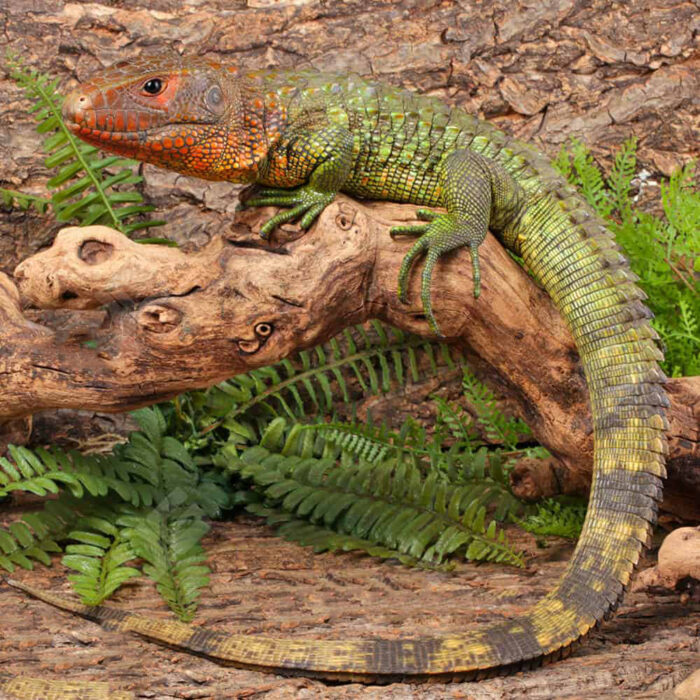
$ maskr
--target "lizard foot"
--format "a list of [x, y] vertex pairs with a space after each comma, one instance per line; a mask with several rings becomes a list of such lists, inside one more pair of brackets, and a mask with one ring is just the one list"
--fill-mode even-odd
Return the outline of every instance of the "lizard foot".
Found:
[[242, 208], [251, 207], [271, 206], [288, 207], [288, 211], [283, 211], [270, 218], [261, 228], [260, 236], [267, 241], [276, 227], [282, 224], [302, 217], [299, 223], [302, 229], [307, 229], [335, 197], [335, 193], [316, 190], [308, 184], [292, 190], [277, 188], [268, 188], [260, 190], [257, 196], [252, 198], [241, 204]]
[[423, 209], [417, 212], [418, 218], [429, 222], [424, 224], [406, 225], [392, 227], [390, 235], [416, 235], [420, 236], [404, 258], [399, 272], [398, 287], [398, 296], [402, 303], [407, 303], [407, 288], [408, 276], [413, 264], [418, 257], [425, 254], [425, 264], [422, 272], [421, 285], [421, 299], [424, 311], [431, 328], [437, 335], [442, 335], [433, 313], [430, 291], [433, 270], [436, 262], [443, 254], [467, 245], [471, 251], [474, 288], [474, 297], [478, 298], [480, 291], [480, 273], [478, 249], [486, 234], [476, 233], [473, 227], [464, 218], [448, 213], [439, 213]]

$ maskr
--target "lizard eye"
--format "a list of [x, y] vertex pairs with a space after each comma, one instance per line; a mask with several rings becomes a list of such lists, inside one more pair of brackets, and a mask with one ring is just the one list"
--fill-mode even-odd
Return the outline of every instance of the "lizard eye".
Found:
[[162, 80], [158, 78], [153, 78], [148, 80], [143, 84], [142, 89], [143, 92], [150, 95], [158, 95], [164, 89], [164, 84]]

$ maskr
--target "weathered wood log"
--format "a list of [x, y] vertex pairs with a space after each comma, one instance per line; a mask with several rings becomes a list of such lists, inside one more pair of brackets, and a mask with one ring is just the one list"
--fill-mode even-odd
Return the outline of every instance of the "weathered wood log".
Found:
[[[414, 219], [414, 207], [390, 204], [361, 204], [340, 196], [305, 235], [282, 233], [274, 244], [264, 244], [255, 233], [270, 211], [245, 211], [234, 233], [190, 254], [171, 248], [138, 245], [105, 227], [63, 230], [49, 250], [27, 259], [15, 272], [24, 301], [38, 306], [79, 310], [108, 305], [107, 321], [96, 335], [96, 347], [58, 338], [48, 329], [29, 322], [21, 314], [19, 298], [7, 279], [0, 288], [0, 373], [3, 377], [0, 420], [17, 419], [49, 407], [78, 407], [120, 412], [221, 380], [232, 374], [275, 362], [295, 351], [326, 341], [347, 325], [378, 317], [405, 330], [431, 336], [421, 309], [417, 269], [412, 276], [409, 305], [400, 304], [396, 295], [397, 272], [410, 241], [391, 239], [389, 226]], [[588, 487], [592, 462], [592, 431], [585, 382], [571, 335], [547, 297], [491, 236], [481, 248], [483, 283], [481, 298], [474, 300], [469, 255], [465, 250], [446, 257], [436, 268], [433, 292], [436, 315], [446, 339], [464, 351], [480, 376], [515, 404], [537, 438], [556, 456], [543, 480], [553, 484], [543, 491], [582, 492]], [[669, 478], [664, 506], [670, 512], [685, 518], [700, 517], [700, 378], [671, 379]], [[527, 478], [542, 481], [535, 469]]]

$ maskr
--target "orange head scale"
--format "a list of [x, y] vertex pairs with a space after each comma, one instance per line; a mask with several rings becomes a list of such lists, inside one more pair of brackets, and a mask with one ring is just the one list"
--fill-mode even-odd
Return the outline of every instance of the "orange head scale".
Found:
[[170, 59], [118, 63], [72, 92], [64, 101], [62, 117], [71, 130], [83, 140], [108, 151], [202, 178], [238, 182], [252, 182], [255, 178], [259, 165], [278, 136], [285, 117], [276, 99], [268, 106], [261, 99], [247, 96], [246, 82], [239, 77], [235, 68], [202, 58], [180, 59]]

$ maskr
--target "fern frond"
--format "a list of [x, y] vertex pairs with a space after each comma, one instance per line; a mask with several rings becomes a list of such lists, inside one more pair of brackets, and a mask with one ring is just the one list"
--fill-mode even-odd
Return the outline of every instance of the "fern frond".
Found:
[[23, 513], [20, 520], [13, 522], [6, 528], [0, 528], [0, 566], [10, 572], [17, 566], [32, 570], [34, 561], [38, 561], [47, 566], [51, 563], [51, 554], [62, 551], [59, 542], [73, 526], [80, 514], [63, 502], [59, 501], [47, 501], [41, 511]]
[[570, 162], [567, 168], [565, 157], [558, 158], [554, 163], [567, 178], [571, 182], [577, 186], [588, 201], [601, 217], [609, 217], [614, 208], [614, 204], [606, 185], [605, 179], [586, 146], [578, 140], [572, 138], [570, 142]]
[[588, 505], [584, 502], [576, 502], [564, 504], [558, 501], [549, 499], [537, 505], [537, 512], [522, 520], [516, 519], [516, 522], [526, 530], [537, 535], [553, 535], [573, 539], [577, 539], [581, 533]]
[[[395, 559], [405, 565], [413, 567], [426, 567], [425, 562], [404, 553], [396, 549], [380, 546], [370, 540], [339, 534], [333, 530], [301, 518], [295, 518], [292, 514], [283, 512], [259, 503], [252, 503], [247, 508], [248, 512], [266, 519], [266, 523], [276, 529], [276, 534], [286, 540], [305, 546], [311, 547], [315, 553], [341, 551], [345, 552], [358, 551], [383, 559]], [[442, 569], [446, 570], [453, 567], [448, 564], [428, 564], [428, 568]]]
[[20, 192], [12, 189], [0, 188], [0, 201], [4, 206], [18, 208], [25, 211], [33, 207], [39, 213], [44, 215], [51, 203], [50, 199], [43, 197]]
[[[50, 201], [56, 217], [60, 221], [77, 220], [81, 225], [104, 224], [128, 234], [142, 228], [160, 225], [163, 221], [127, 221], [135, 216], [153, 211], [153, 206], [143, 204], [143, 197], [136, 190], [123, 190], [124, 185], [132, 186], [141, 182], [143, 178], [132, 171], [137, 162], [116, 156], [100, 157], [97, 148], [78, 140], [64, 123], [61, 114], [62, 98], [57, 91], [58, 80], [24, 67], [17, 56], [8, 56], [8, 64], [11, 77], [25, 89], [26, 96], [34, 103], [31, 109], [37, 121], [37, 132], [45, 137], [41, 146], [48, 155], [44, 162], [47, 168], [59, 168], [57, 172], [46, 184], [49, 189], [54, 190]], [[27, 196], [3, 195], [3, 201], [15, 200], [22, 206], [29, 201]]]
[[67, 567], [78, 572], [68, 576], [81, 600], [85, 605], [98, 605], [113, 594], [122, 584], [141, 573], [138, 569], [124, 565], [137, 557], [134, 551], [111, 520], [103, 517], [90, 516], [81, 518], [75, 525], [76, 529], [69, 532], [67, 538], [75, 542], [66, 546], [62, 562]]
[[153, 511], [145, 515], [123, 516], [118, 523], [124, 527], [122, 533], [137, 556], [145, 560], [143, 570], [155, 583], [160, 594], [180, 620], [187, 622], [193, 620], [201, 590], [209, 584], [210, 568], [205, 565], [206, 555], [200, 541], [210, 528], [200, 517], [183, 512], [175, 511], [168, 513]]
[[[398, 432], [389, 429], [385, 424], [375, 425], [369, 415], [366, 424], [356, 421], [345, 423], [337, 421], [327, 423], [320, 422], [303, 425], [298, 423], [292, 428], [282, 450], [283, 454], [298, 454], [310, 457], [313, 453], [297, 447], [297, 439], [310, 433], [321, 438], [321, 444], [326, 450], [324, 456], [329, 456], [327, 447], [335, 447], [345, 455], [355, 459], [377, 464], [390, 457], [397, 457], [404, 454], [410, 454], [417, 458], [429, 457], [431, 452], [425, 431], [418, 423], [410, 418], [404, 422]], [[261, 441], [262, 446], [267, 446]]]
[[512, 493], [508, 473], [504, 461], [508, 456], [498, 451], [482, 447], [468, 455], [446, 453], [435, 468], [446, 475], [451, 482], [461, 485], [468, 489], [471, 498], [482, 506], [490, 509], [495, 520], [505, 522], [530, 511], [531, 507], [516, 498]]
[[617, 211], [623, 222], [632, 221], [634, 216], [630, 194], [632, 182], [636, 172], [637, 161], [636, 156], [636, 137], [632, 137], [624, 142], [615, 156], [614, 163], [607, 181], [610, 192], [613, 209]]
[[228, 468], [263, 489], [267, 506], [332, 530], [340, 536], [359, 538], [429, 563], [441, 564], [447, 556], [461, 548], [468, 559], [498, 561], [523, 566], [523, 558], [508, 545], [503, 531], [493, 523], [486, 525], [486, 509], [473, 500], [467, 488], [450, 484], [438, 472], [431, 472], [425, 479], [409, 461], [374, 464], [364, 462], [351, 466], [338, 465], [336, 461], [274, 454], [261, 447], [254, 447], [245, 451], [239, 460], [232, 460]]
[[64, 490], [79, 498], [86, 493], [92, 496], [105, 496], [110, 490], [115, 492], [124, 500], [136, 505], [153, 503], [155, 490], [149, 481], [153, 478], [149, 471], [137, 465], [110, 457], [82, 455], [74, 451], [68, 453], [56, 448], [49, 450], [38, 448], [31, 450], [24, 447], [9, 446], [8, 450], [10, 459], [0, 457], [0, 497], [14, 491], [26, 491], [42, 496]]
[[206, 431], [219, 426], [229, 432], [231, 443], [245, 445], [255, 441], [271, 419], [279, 417], [295, 420], [311, 415], [333, 413], [339, 404], [350, 405], [358, 394], [375, 394], [387, 392], [393, 386], [404, 387], [409, 380], [416, 381], [457, 367], [463, 359], [443, 344], [433, 342], [372, 322], [370, 332], [361, 325], [348, 329], [325, 345], [303, 352], [278, 364], [239, 375], [210, 389], [206, 395], [206, 405], [200, 409], [208, 416], [220, 415], [215, 424], [206, 425]]
[[469, 371], [465, 368], [463, 376], [463, 388], [465, 396], [471, 407], [476, 413], [475, 420], [490, 443], [501, 444], [508, 449], [514, 450], [521, 439], [531, 434], [528, 426], [523, 421], [510, 419], [503, 414], [498, 408], [495, 395]]
[[[700, 255], [700, 203], [697, 162], [691, 162], [674, 172], [667, 183], [661, 185], [662, 204], [670, 225], [677, 236], [681, 238], [684, 251], [693, 254], [696, 262]], [[696, 266], [695, 271], [699, 271]]]

